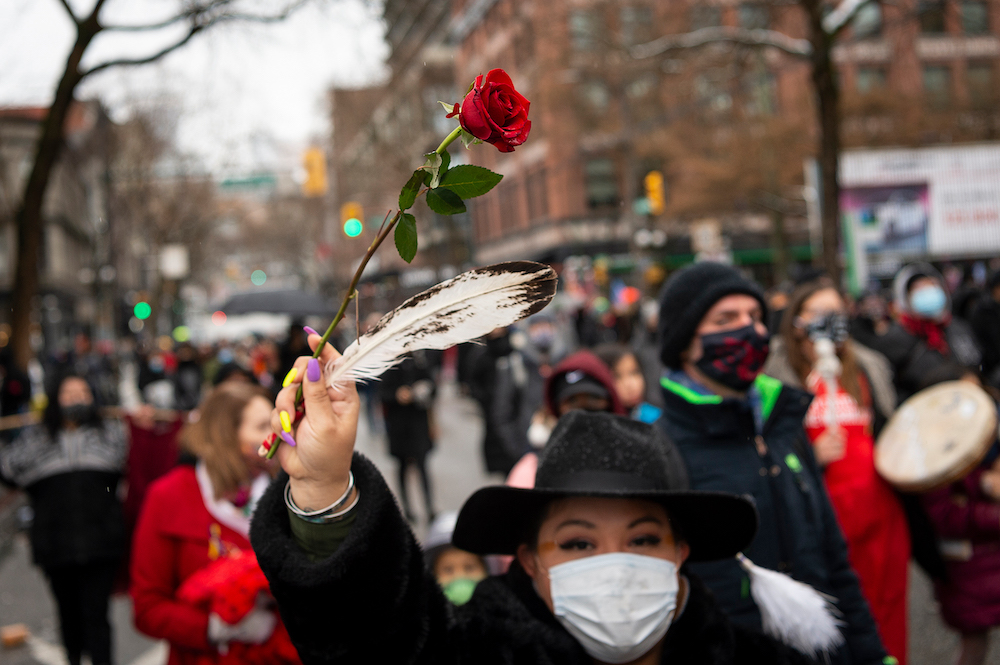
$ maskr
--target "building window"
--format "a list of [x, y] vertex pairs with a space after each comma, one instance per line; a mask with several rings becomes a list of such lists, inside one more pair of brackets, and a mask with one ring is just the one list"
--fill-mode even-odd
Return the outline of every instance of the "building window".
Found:
[[728, 89], [729, 73], [722, 69], [713, 69], [698, 75], [695, 79], [695, 95], [698, 102], [707, 107], [711, 112], [722, 113], [732, 109], [732, 97]]
[[764, 116], [773, 115], [776, 110], [776, 83], [774, 75], [764, 70], [758, 70], [746, 75], [744, 79], [744, 89], [746, 93], [746, 100], [745, 109], [747, 114], [751, 116]]
[[945, 19], [945, 2], [938, 0], [921, 0], [918, 4], [918, 16], [920, 24], [921, 32], [927, 34], [942, 34], [946, 32]]
[[616, 169], [614, 161], [606, 158], [588, 160], [585, 165], [585, 183], [588, 208], [593, 208], [618, 205], [619, 200], [619, 192]]
[[878, 36], [881, 32], [882, 26], [882, 16], [881, 5], [877, 2], [871, 2], [862, 6], [857, 12], [851, 22], [852, 29], [854, 37], [860, 39]]
[[721, 26], [721, 11], [719, 7], [700, 4], [696, 4], [690, 8], [690, 22], [692, 31], [704, 28]]
[[945, 66], [925, 66], [923, 70], [923, 84], [926, 103], [932, 108], [939, 109], [949, 107], [951, 100], [951, 73], [949, 68]]
[[611, 94], [608, 88], [602, 81], [596, 80], [589, 80], [579, 84], [578, 92], [581, 98], [586, 104], [589, 110], [597, 114], [602, 115], [607, 111], [611, 101]]
[[970, 105], [975, 108], [989, 108], [993, 106], [996, 96], [994, 92], [993, 81], [994, 75], [992, 63], [968, 63], [966, 70], [966, 81]]
[[622, 43], [627, 46], [631, 46], [652, 41], [653, 37], [653, 12], [650, 6], [644, 5], [640, 6], [626, 6], [621, 8], [620, 16], [621, 34]]
[[857, 70], [855, 79], [856, 89], [858, 93], [863, 95], [878, 90], [884, 89], [886, 85], [886, 73], [884, 68], [878, 67], [861, 67]]
[[768, 7], [762, 4], [750, 3], [744, 3], [739, 6], [739, 23], [740, 27], [748, 29], [767, 29], [770, 24], [770, 20]]
[[986, 2], [976, 1], [964, 1], [960, 4], [962, 28], [964, 33], [970, 35], [989, 34], [989, 24], [988, 7]]
[[573, 49], [577, 51], [589, 51], [594, 50], [597, 44], [598, 30], [598, 18], [594, 10], [578, 9], [570, 11], [569, 22], [570, 39]]

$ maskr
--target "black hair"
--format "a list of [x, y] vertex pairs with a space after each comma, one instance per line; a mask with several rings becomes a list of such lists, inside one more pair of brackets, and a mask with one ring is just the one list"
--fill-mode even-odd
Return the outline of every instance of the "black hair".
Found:
[[86, 383], [91, 393], [93, 401], [93, 407], [86, 421], [77, 424], [81, 426], [88, 426], [99, 427], [103, 426], [103, 420], [100, 414], [97, 401], [97, 393], [89, 381], [82, 375], [72, 371], [68, 371], [59, 375], [56, 380], [50, 384], [47, 396], [47, 404], [43, 416], [43, 423], [54, 443], [57, 439], [59, 431], [64, 427], [63, 411], [59, 404], [58, 397], [61, 386], [68, 380], [77, 379]]
[[608, 368], [613, 374], [615, 370], [615, 366], [625, 357], [631, 355], [636, 358], [638, 363], [638, 358], [633, 350], [627, 346], [623, 344], [615, 342], [608, 342], [598, 345], [592, 349], [593, 354], [599, 358]]

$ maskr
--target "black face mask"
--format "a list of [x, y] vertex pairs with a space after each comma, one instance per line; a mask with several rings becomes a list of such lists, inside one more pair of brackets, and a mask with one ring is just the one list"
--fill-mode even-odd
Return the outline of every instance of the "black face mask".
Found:
[[94, 409], [94, 404], [76, 403], [60, 407], [61, 414], [64, 420], [78, 424], [89, 421], [93, 417]]
[[752, 324], [740, 329], [704, 335], [700, 337], [703, 355], [695, 364], [699, 370], [714, 381], [740, 392], [746, 391], [752, 384], [764, 365], [769, 352], [769, 335], [757, 333], [756, 326]]

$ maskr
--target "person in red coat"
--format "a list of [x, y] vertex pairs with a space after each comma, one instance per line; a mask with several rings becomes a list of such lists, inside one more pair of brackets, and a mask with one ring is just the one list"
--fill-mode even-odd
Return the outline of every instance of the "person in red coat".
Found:
[[[790, 385], [802, 386], [815, 395], [803, 423], [817, 462], [823, 469], [824, 482], [848, 546], [848, 555], [887, 651], [905, 665], [907, 650], [907, 583], [910, 540], [905, 510], [890, 487], [876, 472], [874, 464], [875, 432], [896, 407], [889, 364], [882, 356], [848, 338], [846, 302], [836, 288], [826, 279], [803, 284], [791, 296], [781, 324], [781, 337], [772, 341], [771, 353], [764, 372]], [[817, 346], [821, 337], [833, 344], [840, 375], [827, 378], [819, 371]]]
[[[221, 596], [240, 593], [238, 579], [227, 585], [225, 570], [237, 570], [227, 560], [253, 554], [248, 538], [251, 512], [271, 480], [270, 465], [256, 455], [258, 446], [270, 433], [271, 398], [264, 388], [247, 384], [227, 384], [216, 388], [201, 405], [198, 418], [181, 432], [181, 446], [197, 460], [179, 466], [151, 485], [142, 507], [134, 535], [130, 582], [137, 630], [170, 643], [169, 665], [193, 665], [224, 662], [231, 643], [239, 643], [244, 659], [251, 660], [244, 645], [259, 645], [252, 659], [261, 662], [288, 662], [274, 655], [288, 652], [287, 634], [282, 628], [265, 592], [237, 616], [212, 612]], [[216, 566], [222, 573], [200, 577], [214, 581], [210, 591], [201, 582], [196, 594], [185, 583], [196, 574]]]

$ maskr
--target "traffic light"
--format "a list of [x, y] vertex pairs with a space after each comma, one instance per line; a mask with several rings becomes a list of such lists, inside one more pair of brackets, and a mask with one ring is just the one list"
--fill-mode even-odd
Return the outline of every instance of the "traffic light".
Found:
[[344, 233], [349, 237], [358, 237], [363, 231], [363, 209], [360, 203], [353, 201], [345, 202], [341, 207], [341, 219]]
[[328, 186], [326, 170], [326, 159], [322, 150], [317, 147], [311, 147], [303, 154], [303, 163], [306, 173], [306, 178], [302, 185], [302, 190], [304, 196], [311, 197], [318, 197], [326, 194]]
[[658, 215], [664, 213], [665, 205], [664, 178], [660, 171], [653, 170], [647, 173], [644, 178], [644, 185], [646, 197], [649, 203], [649, 212], [653, 215]]

